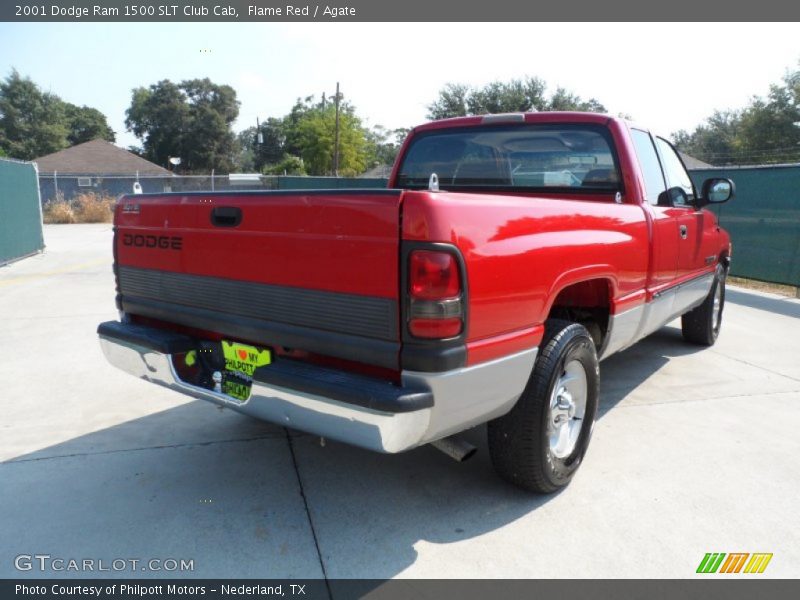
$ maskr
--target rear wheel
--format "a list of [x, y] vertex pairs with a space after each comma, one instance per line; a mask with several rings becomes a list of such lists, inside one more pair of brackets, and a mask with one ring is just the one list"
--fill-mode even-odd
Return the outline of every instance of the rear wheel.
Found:
[[540, 493], [550, 493], [566, 486], [575, 474], [587, 450], [597, 409], [599, 394], [599, 368], [595, 345], [589, 332], [580, 324], [555, 319], [547, 322], [540, 353], [523, 394], [509, 413], [490, 422], [488, 426], [489, 448], [494, 467], [501, 477], [524, 489]]
[[701, 305], [683, 315], [681, 320], [683, 337], [688, 342], [701, 345], [710, 346], [714, 344], [720, 332], [725, 298], [725, 285], [726, 271], [720, 264], [716, 271], [713, 283], [708, 295]]

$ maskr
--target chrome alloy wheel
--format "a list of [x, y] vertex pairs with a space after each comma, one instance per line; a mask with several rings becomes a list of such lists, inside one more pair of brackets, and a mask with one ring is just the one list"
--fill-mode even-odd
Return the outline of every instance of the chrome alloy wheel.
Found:
[[722, 293], [723, 287], [721, 281], [718, 281], [714, 295], [712, 313], [712, 326], [715, 330], [718, 329], [720, 322], [720, 315], [722, 304]]
[[587, 396], [587, 377], [586, 372], [581, 362], [577, 360], [572, 360], [564, 366], [561, 375], [555, 384], [551, 393], [547, 424], [550, 452], [557, 458], [567, 458], [574, 450], [580, 434], [586, 410]]

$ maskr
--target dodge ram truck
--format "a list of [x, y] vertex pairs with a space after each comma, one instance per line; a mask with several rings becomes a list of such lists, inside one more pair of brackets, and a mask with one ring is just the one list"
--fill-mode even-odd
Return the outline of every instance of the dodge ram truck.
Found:
[[681, 316], [683, 338], [692, 343], [711, 346], [720, 332], [731, 241], [707, 205], [726, 201], [735, 193], [731, 180], [713, 178], [696, 189], [673, 145], [629, 121], [591, 113], [551, 112], [464, 117], [428, 123], [411, 130], [400, 151], [386, 189], [139, 194], [120, 197], [115, 209], [113, 254], [120, 320], [99, 324], [98, 335], [107, 361], [137, 377], [273, 423], [380, 452], [397, 453], [430, 443], [458, 458], [471, 452], [459, 433], [487, 422], [490, 459], [501, 477], [525, 489], [545, 494], [567, 486], [587, 451], [599, 400], [599, 362]]

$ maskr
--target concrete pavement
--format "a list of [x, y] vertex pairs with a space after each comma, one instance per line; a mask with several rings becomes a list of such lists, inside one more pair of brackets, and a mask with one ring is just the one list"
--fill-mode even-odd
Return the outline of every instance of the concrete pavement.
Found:
[[[429, 447], [394, 456], [379, 455], [287, 431], [139, 381], [105, 364], [94, 332], [98, 322], [115, 318], [110, 225], [46, 226], [47, 252], [0, 269], [0, 343], [4, 358], [0, 363], [0, 507], [0, 577], [64, 576], [381, 578], [394, 577], [692, 577], [705, 552], [773, 552], [765, 577], [794, 577], [800, 560], [800, 535], [796, 529], [800, 473], [800, 301], [729, 287], [722, 336], [712, 349], [684, 345], [676, 322], [602, 364], [602, 409], [586, 461], [573, 483], [557, 496], [533, 497], [506, 485], [492, 473], [482, 427], [468, 433], [481, 450], [472, 461], [459, 465]], [[67, 559], [192, 559], [193, 571], [124, 570], [101, 573], [16, 571], [14, 557], [39, 553]]]

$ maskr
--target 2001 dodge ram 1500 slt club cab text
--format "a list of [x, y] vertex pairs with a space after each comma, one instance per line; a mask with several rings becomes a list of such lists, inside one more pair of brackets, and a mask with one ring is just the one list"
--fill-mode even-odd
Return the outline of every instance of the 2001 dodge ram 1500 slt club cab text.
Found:
[[553, 112], [456, 118], [415, 127], [401, 149], [387, 189], [361, 190], [141, 194], [121, 197], [115, 211], [114, 266], [121, 319], [98, 327], [103, 352], [112, 364], [143, 379], [272, 422], [377, 451], [394, 453], [431, 443], [454, 454], [464, 453], [453, 435], [488, 421], [488, 447], [495, 468], [503, 478], [532, 491], [552, 492], [568, 484], [586, 453], [598, 405], [600, 360], [631, 345], [680, 315], [685, 340], [711, 346], [719, 334], [731, 240], [705, 205], [728, 200], [734, 192], [730, 179], [709, 179], [698, 192], [671, 143], [627, 121], [598, 114]]

